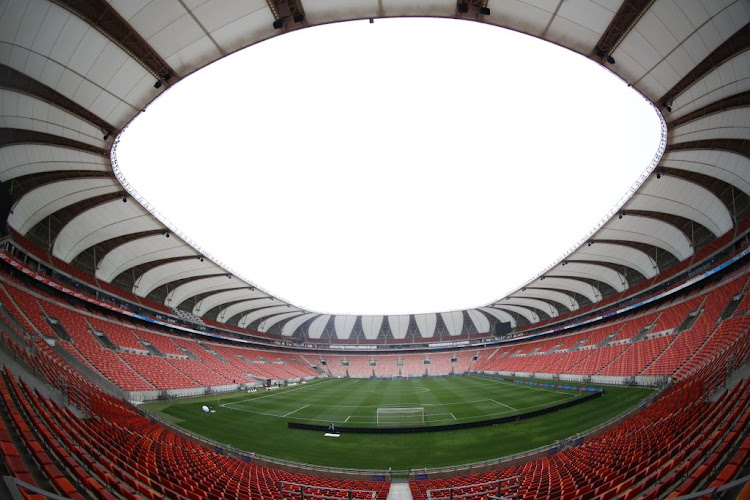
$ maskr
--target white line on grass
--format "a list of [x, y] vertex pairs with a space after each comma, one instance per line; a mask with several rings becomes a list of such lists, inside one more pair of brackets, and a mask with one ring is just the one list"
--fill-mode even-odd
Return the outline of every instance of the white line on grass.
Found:
[[282, 416], [282, 418], [290, 415], [306, 408], [310, 406], [312, 404], [307, 404], [307, 405], [292, 411]]
[[518, 411], [517, 409], [511, 406], [497, 401], [493, 399], [489, 400], [497, 404], [508, 408], [514, 411]]
[[326, 379], [314, 384], [304, 385], [306, 386], [295, 387], [294, 389], [284, 390], [277, 392], [272, 392], [269, 394], [262, 396], [240, 400], [222, 404], [220, 406], [227, 408], [231, 405], [239, 404], [250, 401], [250, 402], [274, 396], [278, 396], [283, 395], [299, 390], [319, 385], [327, 381], [333, 379]]
[[352, 416], [347, 416], [347, 417], [344, 422], [344, 423], [348, 422], [351, 417]]
[[566, 395], [570, 395], [572, 393], [567, 392], [551, 390], [537, 387], [503, 381], [491, 379], [487, 379], [481, 378], [483, 380], [487, 380], [494, 383], [519, 387], [519, 386], [526, 389], [533, 390], [541, 391]]
[[451, 417], [455, 420], [457, 420], [453, 413], [450, 413]]

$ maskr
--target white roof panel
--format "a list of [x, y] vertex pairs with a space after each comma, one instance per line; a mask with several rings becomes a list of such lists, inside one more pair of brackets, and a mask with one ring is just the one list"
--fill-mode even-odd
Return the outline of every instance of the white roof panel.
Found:
[[713, 102], [750, 90], [750, 50], [746, 50], [740, 54], [726, 61], [693, 84], [674, 99], [671, 105], [672, 110], [669, 114], [669, 119], [675, 119], [702, 108]]
[[384, 316], [380, 315], [364, 315], [360, 317], [363, 331], [365, 338], [369, 340], [373, 340], [378, 337]]
[[330, 318], [330, 315], [322, 315], [317, 318], [313, 320], [310, 324], [308, 328], [308, 338], [315, 339], [320, 339], [323, 332]]
[[341, 340], [347, 340], [350, 336], [357, 319], [357, 316], [351, 315], [336, 315], [334, 319], [334, 325], [336, 337]]
[[[134, 287], [134, 293], [139, 296], [144, 297], [160, 286], [179, 280], [215, 274], [222, 272], [222, 269], [209, 261], [201, 262], [197, 259], [185, 259], [162, 264], [150, 269], [141, 275], [137, 280]], [[176, 307], [186, 298], [175, 287], [168, 295], [165, 301], [165, 305], [172, 307]]]
[[[257, 331], [266, 333], [274, 326], [280, 322], [305, 314], [301, 311], [298, 310], [293, 312], [288, 312], [280, 314], [277, 314], [267, 318], [258, 325]], [[289, 309], [283, 306], [283, 309], [288, 311]], [[267, 311], [264, 309], [260, 311]], [[277, 309], [275, 308], [268, 308], [271, 309]]]
[[750, 158], [733, 152], [713, 150], [685, 150], [668, 152], [662, 160], [661, 166], [701, 173], [719, 179], [735, 187], [750, 196]]
[[119, 198], [112, 201], [93, 207], [75, 217], [60, 231], [53, 245], [53, 255], [65, 262], [69, 263], [81, 252], [92, 246], [112, 238], [136, 232], [159, 229], [161, 225], [137, 203], [123, 203]]
[[415, 314], [414, 316], [420, 335], [424, 338], [433, 338], [437, 322], [437, 315], [433, 313], [427, 314]]
[[301, 326], [307, 321], [315, 317], [320, 315], [316, 313], [308, 313], [301, 316], [296, 317], [288, 321], [283, 325], [282, 330], [282, 337], [292, 336], [300, 326]]
[[[273, 306], [256, 309], [242, 316], [238, 323], [238, 327], [245, 328], [262, 318], [274, 317], [283, 313], [286, 313], [290, 311], [294, 311], [294, 314], [299, 314], [298, 310], [289, 308], [285, 305], [275, 305]], [[258, 331], [268, 331], [259, 329]], [[269, 329], [272, 325], [267, 326]]]
[[0, 88], [0, 127], [20, 129], [40, 132], [58, 136], [103, 148], [106, 144], [101, 131], [89, 123], [76, 116], [37, 98], [15, 91]]
[[[591, 246], [584, 246], [576, 251], [574, 255], [575, 259], [596, 261], [613, 263], [629, 267], [637, 271], [647, 278], [651, 278], [655, 276], [657, 272], [656, 264], [653, 259], [643, 252], [634, 248], [619, 245], [603, 243], [598, 243]], [[559, 266], [561, 271], [563, 266]]]
[[496, 305], [504, 307], [508, 305], [527, 306], [532, 307], [545, 313], [552, 317], [557, 317], [559, 313], [558, 309], [551, 304], [541, 300], [535, 299], [518, 297], [515, 293], [506, 300], [504, 300]]
[[463, 327], [464, 317], [462, 311], [454, 311], [450, 312], [439, 313], [448, 330], [450, 336], [457, 336], [461, 334]]
[[566, 292], [575, 292], [585, 297], [592, 302], [598, 302], [602, 296], [599, 289], [585, 282], [579, 280], [563, 278], [547, 275], [543, 283], [538, 279], [528, 286], [543, 288], [550, 288]]
[[[197, 316], [201, 316], [217, 306], [221, 304], [242, 300], [247, 300], [257, 298], [266, 297], [264, 293], [257, 290], [251, 290], [248, 288], [243, 288], [239, 289], [233, 289], [212, 294], [198, 301], [195, 305], [192, 312]], [[235, 287], [241, 284], [234, 283]]]
[[475, 309], [471, 309], [466, 311], [475, 327], [478, 333], [490, 333], [490, 324], [488, 318], [482, 313]]
[[66, 170], [88, 170], [102, 172], [110, 171], [109, 162], [107, 158], [93, 154], [68, 148], [41, 144], [14, 144], [0, 148], [0, 181], [6, 182], [10, 179], [36, 173]]
[[[257, 299], [247, 300], [233, 304], [227, 307], [220, 312], [217, 318], [219, 322], [225, 323], [237, 314], [251, 311], [257, 309], [279, 305], [281, 302], [273, 298], [259, 298]], [[287, 304], [283, 304], [285, 308]]]
[[410, 321], [410, 315], [389, 315], [388, 318], [388, 324], [390, 328], [392, 334], [394, 338], [399, 339], [404, 339], [406, 335]]
[[123, 272], [134, 267], [151, 261], [196, 255], [196, 251], [177, 237], [167, 238], [159, 234], [136, 239], [120, 245], [108, 252], [98, 264], [96, 272], [96, 278], [109, 283]]
[[516, 322], [515, 318], [506, 312], [501, 310], [488, 307], [484, 307], [479, 309], [481, 311], [485, 313], [493, 316], [500, 321], [504, 323], [510, 323], [512, 328], [516, 328]]
[[672, 130], [670, 136], [674, 143], [681, 143], [695, 141], [715, 139], [750, 139], [750, 113], [747, 108], [734, 108], [706, 116], [686, 123]]
[[717, 237], [722, 235], [733, 227], [733, 222], [730, 214], [726, 207], [719, 198], [705, 188], [695, 183], [674, 176], [662, 175], [660, 179], [653, 177], [645, 182], [641, 188], [626, 205], [626, 209], [647, 210], [677, 215], [694, 221], [708, 228]]
[[598, 239], [639, 242], [651, 245], [667, 251], [681, 261], [693, 255], [693, 249], [689, 240], [679, 229], [663, 221], [647, 217], [628, 215], [620, 219], [615, 218], [611, 220], [594, 236]]
[[8, 224], [25, 236], [36, 224], [63, 208], [92, 197], [120, 191], [122, 187], [112, 178], [76, 178], [42, 185], [24, 194], [24, 196], [14, 204], [11, 214], [8, 218]]

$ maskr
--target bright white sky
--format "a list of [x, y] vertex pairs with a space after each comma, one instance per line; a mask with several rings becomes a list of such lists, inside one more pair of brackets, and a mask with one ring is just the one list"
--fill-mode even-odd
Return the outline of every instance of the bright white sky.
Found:
[[651, 105], [619, 79], [586, 58], [527, 36], [477, 23], [434, 19], [398, 19], [343, 23], [301, 30], [266, 41], [218, 62], [171, 87], [128, 127], [118, 149], [119, 166], [132, 185], [176, 227], [251, 283], [305, 309], [327, 313], [383, 314], [437, 312], [480, 306], [504, 297], [558, 259], [611, 209], [647, 167], [659, 144], [659, 121]]

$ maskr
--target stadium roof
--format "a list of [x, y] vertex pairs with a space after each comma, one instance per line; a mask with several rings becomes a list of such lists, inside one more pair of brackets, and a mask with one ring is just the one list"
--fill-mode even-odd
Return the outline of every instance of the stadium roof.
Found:
[[[103, 286], [111, 283], [174, 308], [187, 308], [197, 315], [288, 336], [319, 338], [328, 330], [331, 339], [348, 340], [356, 323], [366, 339], [403, 338], [414, 327], [422, 338], [436, 338], [436, 328], [453, 338], [467, 332], [488, 332], [491, 322], [533, 323], [574, 310], [651, 279], [664, 269], [693, 258], [696, 250], [729, 233], [737, 234], [747, 215], [750, 192], [750, 51], [750, 6], [741, 0], [675, 2], [671, 0], [585, 1], [460, 1], [290, 0], [199, 2], [72, 0], [7, 1], [0, 6], [0, 179], [16, 200], [8, 222], [15, 231], [49, 249], [58, 264], [89, 270]], [[241, 280], [191, 246], [189, 236], [175, 234], [127, 193], [109, 160], [114, 138], [131, 120], [170, 85], [225, 55], [284, 32], [337, 21], [402, 16], [423, 16], [467, 19], [520, 31], [576, 51], [607, 67], [652, 101], [665, 114], [664, 151], [654, 171], [640, 179], [635, 194], [621, 207], [612, 213], [565, 258], [498, 302], [466, 311], [390, 316], [333, 316], [304, 311]]]

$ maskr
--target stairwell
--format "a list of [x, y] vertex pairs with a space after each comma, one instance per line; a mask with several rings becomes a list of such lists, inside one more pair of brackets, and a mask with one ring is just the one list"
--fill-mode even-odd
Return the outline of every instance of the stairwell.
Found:
[[50, 327], [56, 334], [60, 338], [69, 342], [71, 341], [71, 337], [69, 333], [65, 329], [61, 323], [56, 319], [45, 315], [45, 320]]
[[220, 360], [225, 363], [230, 363], [230, 361], [226, 358], [205, 344], [199, 343], [200, 346], [205, 350]]

